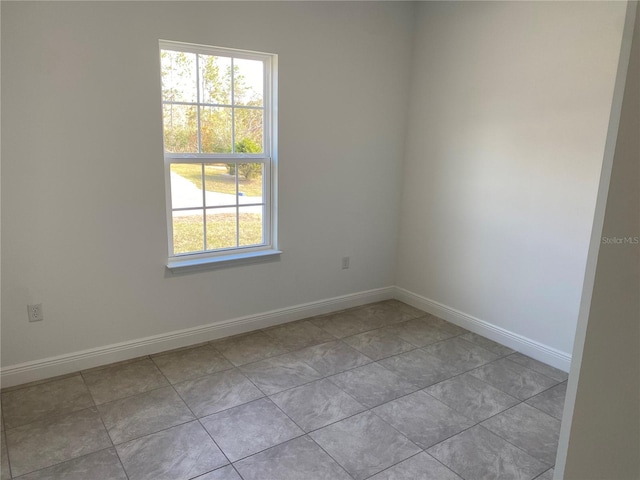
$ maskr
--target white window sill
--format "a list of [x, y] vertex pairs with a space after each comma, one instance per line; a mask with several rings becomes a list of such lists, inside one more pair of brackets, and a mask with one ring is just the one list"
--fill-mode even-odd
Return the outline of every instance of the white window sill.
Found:
[[273, 257], [277, 257], [283, 252], [279, 250], [271, 249], [258, 251], [203, 258], [191, 258], [179, 257], [169, 260], [166, 265], [169, 270], [174, 271], [179, 271], [191, 269], [209, 269], [232, 266], [242, 264], [256, 263], [269, 260], [273, 260]]

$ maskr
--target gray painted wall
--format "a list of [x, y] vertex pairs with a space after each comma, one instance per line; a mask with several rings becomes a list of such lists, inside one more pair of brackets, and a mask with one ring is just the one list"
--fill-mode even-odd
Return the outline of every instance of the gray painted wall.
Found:
[[419, 4], [414, 51], [408, 135], [406, 149], [396, 284], [402, 288], [570, 356], [576, 326], [624, 20], [625, 3], [619, 2], [425, 2]]
[[[2, 365], [7, 366], [373, 289], [393, 285], [414, 5], [394, 2], [315, 3], [299, 2], [2, 2]], [[171, 276], [165, 270], [167, 247], [161, 118], [158, 38], [279, 53], [280, 248], [284, 251], [280, 261]], [[28, 324], [26, 304], [44, 303], [45, 322]], [[341, 271], [341, 256], [351, 256], [351, 269]]]

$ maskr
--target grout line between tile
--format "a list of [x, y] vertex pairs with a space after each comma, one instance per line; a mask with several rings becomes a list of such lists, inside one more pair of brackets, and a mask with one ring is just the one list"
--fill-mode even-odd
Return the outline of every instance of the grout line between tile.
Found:
[[10, 460], [8, 447], [6, 435], [6, 428], [5, 426], [5, 430], [2, 431], [1, 435], [3, 442], [3, 444], [7, 454], [7, 460], [9, 471], [10, 479], [14, 478], [12, 473], [11, 466], [11, 460]]
[[51, 382], [68, 379], [80, 374], [80, 371], [77, 371], [66, 374], [60, 375], [40, 380], [29, 382], [0, 389], [0, 394], [2, 395], [24, 389], [46, 384]]
[[[179, 380], [175, 382], [171, 382], [168, 378], [164, 373], [159, 365], [155, 362], [154, 358], [150, 358], [154, 364], [163, 375], [167, 381], [171, 386], [189, 381], [193, 381], [219, 373], [230, 370], [238, 368], [229, 361], [226, 357], [222, 357], [231, 365], [220, 370], [219, 370], [194, 377]], [[222, 354], [216, 350], [217, 353]]]
[[[346, 469], [343, 465], [339, 462], [328, 452], [319, 444], [308, 434], [307, 433], [308, 438], [317, 446], [330, 458], [344, 471], [347, 476], [353, 479], [354, 478]], [[359, 412], [362, 413], [364, 412]]]
[[219, 353], [230, 363], [236, 368], [272, 358], [282, 355], [290, 353], [294, 351], [286, 347], [280, 342], [276, 339], [265, 333], [266, 335], [280, 346], [285, 349], [285, 352], [272, 355], [266, 357], [255, 361], [243, 363], [238, 365], [230, 358], [227, 357], [224, 352], [217, 347], [214, 342], [216, 342], [238, 336], [250, 335], [250, 334], [259, 332], [264, 333], [262, 328], [254, 331], [247, 332], [243, 334], [236, 335], [229, 337], [225, 337], [209, 342], [210, 345]]
[[[541, 413], [560, 422], [562, 422], [562, 419], [560, 418], [555, 417], [555, 416], [543, 411], [535, 406], [528, 403], [526, 402], [530, 399], [528, 399], [520, 403], [523, 403], [530, 407], [535, 409]], [[545, 392], [540, 392], [543, 393]], [[529, 397], [532, 398], [534, 397]]]
[[99, 403], [95, 403], [95, 399], [93, 399], [96, 408], [105, 405], [115, 402], [124, 400], [141, 395], [172, 386], [171, 384], [162, 385], [156, 386], [147, 390], [129, 395], [122, 397], [116, 398], [107, 402]]
[[[60, 462], [54, 463], [45, 467], [35, 470], [23, 473], [20, 477], [15, 477], [11, 476], [11, 479], [19, 480], [21, 478], [28, 475], [61, 465], [65, 463], [78, 460], [89, 456], [95, 454], [111, 449], [115, 450], [115, 446], [112, 444], [111, 446], [104, 448], [91, 452]], [[126, 473], [118, 455], [118, 459], [126, 475]], [[117, 450], [116, 453], [117, 456]]]
[[[194, 418], [209, 437], [227, 461], [230, 466], [232, 463], [225, 453], [202, 423], [200, 418], [198, 418], [191, 408], [177, 390], [171, 383], [170, 385], [171, 387], [181, 400], [185, 406], [191, 413], [194, 417]], [[168, 380], [161, 370], [161, 374]], [[224, 466], [218, 467], [223, 469]], [[218, 470], [215, 469], [211, 471]], [[209, 473], [208, 471], [204, 473]], [[190, 423], [191, 422], [185, 422]]]
[[116, 455], [124, 473], [127, 478], [127, 480], [129, 480], [129, 476], [125, 468], [121, 458], [119, 454], [111, 436], [108, 429], [107, 428], [103, 418], [102, 415], [96, 405], [96, 407], [97, 411], [104, 429], [106, 431], [110, 441], [111, 441], [112, 445], [110, 448], [113, 448]]
[[[172, 385], [172, 387], [181, 399], [185, 405], [194, 416], [196, 420], [203, 429], [211, 439], [216, 446], [225, 458], [227, 461], [229, 465], [234, 465], [233, 464], [227, 455], [221, 447], [216, 441], [211, 434], [206, 428], [202, 422], [201, 419], [234, 408], [243, 405], [245, 405], [254, 401], [260, 400], [265, 398], [269, 399], [269, 401], [278, 408], [273, 401], [266, 396], [266, 395], [262, 397], [257, 399], [251, 400], [242, 404], [233, 406], [215, 413], [201, 417], [200, 418], [196, 416], [187, 403]], [[257, 452], [253, 454], [236, 460], [236, 462], [244, 459], [261, 452]], [[248, 378], [244, 375], [247, 380], [253, 384], [253, 382]], [[234, 469], [238, 475], [242, 477], [239, 472], [238, 473], [234, 466]], [[253, 385], [260, 390], [262, 392], [255, 384]], [[238, 368], [239, 373], [242, 374], [239, 370]], [[304, 432], [302, 429], [300, 430]], [[295, 437], [293, 438], [297, 438], [299, 437]]]

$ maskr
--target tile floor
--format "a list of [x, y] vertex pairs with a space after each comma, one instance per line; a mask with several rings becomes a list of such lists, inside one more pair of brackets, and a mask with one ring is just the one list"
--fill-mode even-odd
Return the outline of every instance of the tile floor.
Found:
[[74, 374], [2, 391], [1, 479], [130, 480], [263, 480], [520, 479], [552, 479], [565, 390], [567, 374], [397, 301], [391, 300]]

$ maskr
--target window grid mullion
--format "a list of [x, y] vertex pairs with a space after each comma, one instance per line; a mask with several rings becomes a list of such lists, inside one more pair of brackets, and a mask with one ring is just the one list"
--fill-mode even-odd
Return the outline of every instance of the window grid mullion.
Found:
[[271, 161], [271, 158], [267, 156], [261, 156], [261, 154], [257, 154], [253, 156], [250, 154], [237, 154], [233, 156], [229, 154], [186, 154], [183, 156], [177, 156], [178, 154], [174, 154], [174, 156], [167, 156], [166, 159], [169, 164], [199, 164], [203, 162], [208, 163], [260, 163], [265, 164]]
[[[206, 210], [227, 209], [235, 208], [236, 206], [241, 207], [251, 207], [262, 206], [262, 207], [266, 206], [266, 203], [252, 203], [244, 204], [240, 205], [240, 204], [236, 205], [230, 204], [217, 205], [205, 207]], [[199, 210], [201, 209], [201, 207], [195, 206], [191, 206], [187, 207], [181, 207], [173, 208], [172, 212]]]
[[203, 152], [202, 151], [201, 144], [201, 117], [200, 94], [200, 76], [199, 59], [200, 55], [196, 54], [196, 83], [197, 119], [197, 148], [199, 153]]
[[236, 164], [235, 170], [236, 176], [235, 175], [236, 189], [236, 199], [235, 197], [236, 205], [236, 242], [236, 247], [239, 247], [239, 194], [238, 196], [239, 188], [239, 168], [240, 164]]
[[202, 192], [203, 220], [203, 230], [204, 240], [203, 238], [204, 251], [208, 250], [207, 245], [207, 218], [206, 211], [207, 213], [206, 206], [206, 185], [205, 168], [205, 164], [203, 163], [201, 164]]
[[[198, 153], [202, 153], [201, 117], [201, 106], [200, 102], [201, 98], [200, 85], [200, 54], [195, 54], [196, 64], [196, 78], [197, 126], [197, 149]], [[203, 247], [204, 251], [208, 251], [207, 244], [207, 227], [206, 204], [206, 190], [205, 167], [204, 163], [201, 163], [202, 200], [203, 228]]]
[[[231, 61], [231, 119], [232, 123], [231, 127], [232, 137], [232, 153], [236, 154], [236, 143], [235, 138], [236, 134], [235, 129], [235, 72], [235, 60], [232, 56]], [[236, 205], [235, 209], [236, 223], [236, 247], [239, 247], [239, 199], [238, 195], [239, 189], [239, 171], [240, 163], [235, 163], [235, 192], [236, 196], [235, 201]]]
[[231, 115], [232, 113], [231, 119], [232, 123], [231, 128], [232, 126], [231, 132], [232, 136], [231, 141], [232, 139], [232, 153], [236, 153], [235, 148], [235, 109], [233, 106], [235, 103], [235, 89], [234, 66], [234, 58], [231, 58]]
[[[234, 108], [234, 105], [228, 104], [221, 104], [201, 102], [172, 101], [167, 100], [163, 100], [163, 105], [177, 105], [192, 106], [199, 105], [203, 107], [213, 107], [230, 108]], [[256, 110], [265, 110], [265, 106], [243, 105], [237, 106], [240, 108]]]

